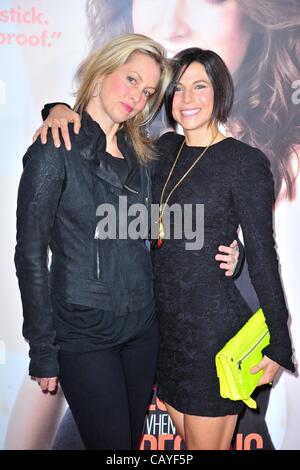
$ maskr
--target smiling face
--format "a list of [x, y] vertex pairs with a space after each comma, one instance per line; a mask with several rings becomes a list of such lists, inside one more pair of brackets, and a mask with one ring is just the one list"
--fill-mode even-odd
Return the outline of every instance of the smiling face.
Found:
[[126, 63], [120, 66], [112, 73], [103, 77], [99, 80], [100, 90], [99, 96], [91, 98], [97, 100], [94, 102], [98, 112], [106, 120], [106, 124], [120, 124], [134, 117], [144, 109], [149, 99], [155, 92], [160, 79], [160, 68], [156, 61], [149, 55], [138, 52], [135, 52]]
[[195, 46], [205, 49], [213, 50], [221, 56], [232, 73], [236, 72], [246, 54], [250, 40], [250, 23], [241, 10], [236, 0], [163, 0], [133, 0], [133, 6], [132, 15], [134, 31], [148, 35], [162, 44], [168, 52], [168, 56], [172, 57], [180, 50]]
[[187, 68], [178, 81], [175, 90], [172, 107], [173, 118], [181, 125], [186, 134], [195, 134], [200, 131], [201, 132], [209, 128], [214, 105], [214, 93], [212, 84], [207, 74], [204, 66], [198, 62], [193, 62]]

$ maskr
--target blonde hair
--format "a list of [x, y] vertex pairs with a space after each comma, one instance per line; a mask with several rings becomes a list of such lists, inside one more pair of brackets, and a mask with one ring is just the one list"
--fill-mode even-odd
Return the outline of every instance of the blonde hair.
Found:
[[165, 50], [160, 44], [144, 35], [136, 34], [126, 34], [113, 39], [104, 46], [89, 55], [80, 65], [77, 71], [76, 77], [79, 83], [78, 89], [76, 93], [76, 101], [74, 107], [75, 111], [81, 113], [85, 109], [95, 90], [99, 77], [111, 74], [121, 65], [125, 64], [133, 54], [138, 52], [149, 55], [160, 66], [161, 74], [158, 86], [156, 92], [150, 97], [144, 109], [134, 117], [123, 123], [123, 126], [132, 143], [133, 147], [140, 162], [146, 162], [152, 158], [154, 153], [152, 142], [147, 134], [147, 126], [158, 111], [161, 105], [165, 92], [170, 80], [170, 70]]

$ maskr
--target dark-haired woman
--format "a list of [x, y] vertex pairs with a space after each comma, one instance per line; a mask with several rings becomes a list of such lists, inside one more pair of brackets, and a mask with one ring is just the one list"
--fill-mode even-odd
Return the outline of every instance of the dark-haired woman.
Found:
[[229, 449], [237, 419], [244, 403], [221, 398], [215, 364], [215, 355], [251, 316], [251, 311], [230, 278], [221, 277], [213, 262], [213, 255], [217, 246], [228, 243], [241, 224], [251, 279], [266, 317], [272, 341], [264, 351], [263, 359], [251, 369], [252, 374], [264, 370], [258, 385], [267, 384], [273, 380], [280, 366], [293, 371], [292, 352], [287, 323], [288, 314], [280, 281], [272, 227], [273, 183], [269, 161], [261, 151], [231, 137], [227, 138], [220, 132], [219, 125], [226, 123], [233, 101], [233, 86], [230, 74], [223, 60], [215, 52], [192, 48], [176, 54], [173, 69], [173, 79], [166, 93], [166, 109], [170, 125], [175, 127], [180, 124], [184, 132], [184, 137], [173, 132], [165, 134], [159, 141], [160, 158], [154, 180], [154, 196], [161, 208], [160, 222], [163, 234], [165, 204], [204, 204], [204, 247], [197, 252], [184, 249], [185, 239], [166, 240], [159, 251], [153, 252], [156, 299], [160, 322], [160, 349], [158, 371], [158, 397], [164, 401], [178, 432], [184, 440], [188, 449]]

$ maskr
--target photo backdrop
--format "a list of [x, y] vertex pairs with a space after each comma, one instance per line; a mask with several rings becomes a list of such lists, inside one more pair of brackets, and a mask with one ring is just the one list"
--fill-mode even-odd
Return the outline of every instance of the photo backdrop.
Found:
[[[1, 230], [0, 235], [1, 258], [0, 363], [0, 449], [77, 449], [83, 446], [61, 391], [55, 396], [42, 394], [37, 385], [28, 376], [28, 347], [22, 336], [22, 311], [14, 264], [16, 195], [22, 168], [22, 157], [30, 143], [35, 130], [41, 123], [40, 111], [44, 103], [58, 101], [73, 103], [73, 76], [78, 64], [90, 51], [121, 32], [132, 31], [146, 34], [161, 42], [171, 56], [184, 47], [197, 46], [213, 49], [222, 56], [233, 74], [236, 86], [236, 99], [231, 126], [224, 131], [261, 148], [271, 160], [278, 193], [274, 221], [282, 278], [291, 317], [290, 327], [297, 360], [300, 354], [300, 304], [299, 297], [300, 257], [298, 246], [300, 235], [300, 201], [298, 172], [300, 87], [299, 57], [300, 3], [296, 0], [238, 2], [234, 0], [217, 1], [205, 0], [164, 1], [152, 0], [75, 0], [62, 2], [58, 0], [0, 0], [0, 124], [1, 146], [0, 191]], [[234, 443], [235, 449], [300, 449], [300, 377], [284, 371], [271, 389], [258, 391], [259, 412], [247, 411], [240, 421]], [[153, 401], [150, 405], [141, 449], [181, 449], [181, 441], [161, 402], [157, 400], [154, 389]], [[250, 282], [246, 266], [237, 283], [253, 310], [257, 307], [257, 300]], [[161, 115], [153, 128], [156, 132], [163, 133], [163, 118]]]

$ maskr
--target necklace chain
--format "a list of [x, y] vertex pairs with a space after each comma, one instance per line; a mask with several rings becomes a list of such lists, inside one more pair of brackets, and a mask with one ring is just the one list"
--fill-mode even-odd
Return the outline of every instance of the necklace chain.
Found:
[[191, 171], [213, 143], [216, 138], [216, 134], [208, 145], [195, 160], [188, 170], [184, 174], [175, 185], [170, 192], [167, 197], [165, 202], [163, 204], [163, 198], [166, 188], [175, 168], [183, 147], [185, 143], [185, 139], [183, 140], [171, 169], [169, 173], [163, 188], [160, 199], [159, 210], [159, 237], [164, 239], [164, 233], [162, 221], [163, 214], [170, 198], [173, 193], [186, 177]]

